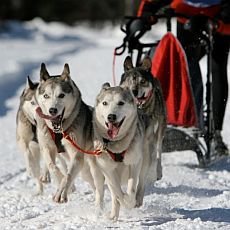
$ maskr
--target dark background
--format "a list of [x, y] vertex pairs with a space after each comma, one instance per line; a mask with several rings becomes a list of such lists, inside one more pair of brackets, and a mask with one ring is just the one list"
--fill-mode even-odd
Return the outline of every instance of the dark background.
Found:
[[12, 19], [25, 21], [26, 20], [30, 20], [36, 17], [39, 17], [48, 22], [51, 21], [60, 21], [69, 24], [73, 24], [79, 21], [88, 20], [93, 23], [94, 22], [98, 22], [108, 20], [115, 22], [121, 19], [125, 15], [131, 15], [135, 14], [137, 8], [140, 0], [0, 0], [0, 20], [1, 22], [5, 20]]

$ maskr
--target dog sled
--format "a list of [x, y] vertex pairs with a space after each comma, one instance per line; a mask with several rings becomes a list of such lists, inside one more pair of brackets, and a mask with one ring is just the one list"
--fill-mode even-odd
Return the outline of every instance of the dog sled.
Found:
[[212, 25], [207, 26], [208, 30], [203, 32], [201, 37], [206, 49], [207, 61], [207, 78], [205, 87], [206, 89], [206, 98], [203, 107], [203, 124], [201, 129], [198, 123], [198, 118], [192, 90], [189, 78], [189, 72], [186, 57], [184, 51], [176, 37], [171, 32], [171, 18], [181, 16], [171, 11], [165, 11], [164, 14], [156, 15], [157, 18], [162, 18], [166, 19], [167, 28], [167, 32], [160, 41], [148, 43], [143, 43], [140, 40], [146, 32], [151, 30], [151, 25], [145, 22], [146, 19], [139, 17], [125, 17], [120, 30], [124, 32], [125, 36], [121, 45], [115, 48], [114, 53], [114, 64], [116, 56], [122, 55], [126, 50], [138, 67], [141, 62], [142, 58], [147, 55], [152, 58], [152, 74], [160, 80], [166, 104], [167, 114], [167, 127], [164, 139], [162, 152], [166, 152], [190, 150], [195, 152], [200, 167], [206, 167], [211, 163], [215, 161], [218, 157], [214, 150], [214, 125], [212, 103], [212, 89], [211, 62], [212, 40]]

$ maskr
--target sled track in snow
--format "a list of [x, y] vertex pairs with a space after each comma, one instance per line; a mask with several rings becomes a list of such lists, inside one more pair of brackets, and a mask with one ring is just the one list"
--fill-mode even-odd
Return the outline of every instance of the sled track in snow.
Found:
[[17, 176], [25, 172], [27, 170], [25, 169], [18, 169], [20, 170], [16, 172], [12, 174], [13, 173], [9, 173], [1, 177], [0, 178], [0, 186], [4, 184], [12, 179], [13, 179]]

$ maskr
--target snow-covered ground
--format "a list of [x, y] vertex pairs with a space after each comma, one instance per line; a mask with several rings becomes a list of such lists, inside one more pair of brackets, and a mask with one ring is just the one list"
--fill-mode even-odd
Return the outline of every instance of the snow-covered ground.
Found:
[[[0, 148], [0, 229], [61, 229], [102, 229], [106, 228], [133, 229], [199, 229], [203, 230], [220, 229], [230, 229], [230, 159], [226, 159], [206, 169], [198, 168], [195, 152], [189, 151], [168, 153], [163, 154], [163, 178], [154, 185], [148, 187], [146, 193], [143, 206], [139, 209], [127, 210], [122, 208], [119, 220], [115, 223], [107, 220], [106, 214], [110, 209], [110, 195], [106, 189], [104, 213], [99, 213], [94, 206], [94, 196], [88, 184], [79, 178], [76, 179], [77, 191], [70, 195], [70, 201], [65, 204], [57, 204], [52, 201], [52, 195], [56, 188], [52, 185], [47, 185], [43, 196], [34, 196], [33, 193], [35, 188], [34, 181], [27, 177], [22, 153], [18, 149], [15, 139], [15, 122], [17, 108], [19, 104], [19, 98], [26, 81], [26, 76], [30, 75], [32, 79], [38, 81], [41, 62], [45, 62], [50, 73], [55, 75], [61, 73], [64, 63], [69, 63], [72, 77], [81, 90], [84, 101], [93, 106], [96, 95], [102, 84], [107, 81], [112, 82], [112, 67], [113, 49], [122, 42], [123, 35], [118, 27], [106, 26], [101, 30], [90, 29], [86, 26], [69, 27], [58, 23], [45, 23], [39, 19], [26, 23], [11, 22], [0, 30], [0, 125], [1, 132]], [[226, 142], [230, 147], [230, 132], [228, 126], [230, 122], [230, 101], [229, 99], [223, 134]], [[122, 67], [122, 63], [125, 57], [117, 57], [116, 64], [116, 76], [118, 82]], [[163, 30], [158, 26], [154, 36], [159, 37]], [[201, 65], [206, 65], [204, 60]], [[230, 68], [228, 70], [230, 77]]]

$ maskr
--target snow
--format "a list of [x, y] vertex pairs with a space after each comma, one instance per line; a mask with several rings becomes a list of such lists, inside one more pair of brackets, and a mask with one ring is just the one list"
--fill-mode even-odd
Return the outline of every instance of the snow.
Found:
[[[230, 158], [225, 159], [205, 169], [197, 167], [197, 161], [195, 153], [191, 151], [163, 153], [163, 178], [147, 188], [143, 206], [137, 209], [128, 210], [121, 208], [120, 219], [116, 222], [111, 222], [105, 217], [110, 209], [110, 195], [108, 190], [105, 191], [104, 206], [104, 211], [100, 212], [94, 205], [94, 195], [88, 184], [77, 177], [75, 182], [77, 189], [69, 198], [69, 202], [65, 204], [57, 204], [52, 201], [52, 196], [55, 190], [55, 186], [50, 184], [45, 187], [44, 196], [34, 196], [35, 186], [34, 181], [26, 175], [23, 155], [19, 150], [15, 140], [16, 114], [19, 103], [19, 98], [26, 81], [26, 76], [30, 75], [34, 81], [38, 81], [41, 62], [46, 63], [49, 72], [54, 75], [61, 73], [64, 63], [69, 63], [72, 77], [81, 90], [84, 101], [92, 106], [101, 86], [105, 82], [112, 82], [112, 70], [113, 48], [121, 44], [123, 37], [118, 26], [107, 25], [101, 29], [92, 29], [85, 25], [71, 27], [58, 23], [46, 23], [39, 19], [35, 19], [27, 23], [9, 22], [0, 32], [0, 48], [1, 52], [0, 59], [0, 122], [1, 126], [0, 151], [0, 222], [1, 229], [53, 229], [57, 230], [118, 228], [123, 229], [167, 229], [171, 230], [194, 229], [208, 230], [213, 229], [230, 229]], [[228, 103], [223, 133], [225, 142], [230, 146], [230, 132], [228, 128], [230, 121], [230, 101]], [[117, 83], [122, 70], [122, 65], [125, 55], [116, 58], [116, 75]], [[153, 38], [159, 38], [164, 31], [159, 25], [153, 34]], [[202, 69], [205, 70], [205, 60], [202, 60]], [[230, 77], [230, 68], [227, 69]]]

